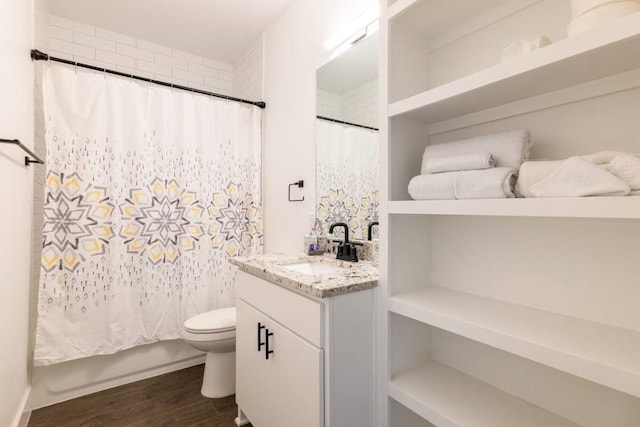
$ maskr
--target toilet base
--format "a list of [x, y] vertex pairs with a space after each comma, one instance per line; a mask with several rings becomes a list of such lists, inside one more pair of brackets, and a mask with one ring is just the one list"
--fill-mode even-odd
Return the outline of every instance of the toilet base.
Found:
[[209, 398], [220, 398], [229, 396], [235, 394], [235, 367], [236, 363], [234, 350], [233, 352], [218, 353], [210, 352], [207, 353], [201, 391], [202, 395]]

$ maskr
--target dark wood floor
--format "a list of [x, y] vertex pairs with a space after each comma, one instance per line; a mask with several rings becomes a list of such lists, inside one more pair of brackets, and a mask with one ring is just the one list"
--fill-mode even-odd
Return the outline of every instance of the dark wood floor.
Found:
[[219, 399], [209, 399], [202, 396], [200, 390], [204, 364], [96, 393], [33, 411], [27, 427], [96, 427], [100, 426], [117, 427], [154, 427], [165, 426], [188, 427], [235, 427], [234, 419], [237, 415], [237, 407], [234, 400], [235, 396]]

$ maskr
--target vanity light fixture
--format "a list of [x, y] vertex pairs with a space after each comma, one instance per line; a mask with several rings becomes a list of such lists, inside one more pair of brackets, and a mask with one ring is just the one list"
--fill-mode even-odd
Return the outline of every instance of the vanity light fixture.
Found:
[[361, 14], [348, 25], [344, 27], [332, 37], [326, 40], [325, 44], [325, 48], [330, 51], [338, 47], [349, 46], [356, 43], [360, 40], [373, 33], [378, 28], [379, 6], [376, 1], [370, 8]]

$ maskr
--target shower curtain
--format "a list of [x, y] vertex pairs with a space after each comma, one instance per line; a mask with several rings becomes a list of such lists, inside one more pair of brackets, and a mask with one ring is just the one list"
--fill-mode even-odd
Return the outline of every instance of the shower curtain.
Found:
[[[378, 131], [351, 126], [318, 119], [316, 122], [317, 142], [317, 213], [326, 233], [331, 223], [344, 222], [348, 224], [351, 234], [359, 238], [366, 238], [369, 222], [378, 221], [379, 199], [379, 154]], [[336, 229], [341, 235], [343, 229]]]
[[234, 305], [235, 296], [233, 284], [235, 270], [227, 261], [230, 256], [259, 253], [262, 249], [261, 160], [261, 112], [259, 108], [137, 81], [46, 63], [41, 71], [46, 153], [42, 248], [34, 362], [43, 365], [114, 352], [152, 342], [179, 338], [181, 325], [186, 318], [200, 312]]

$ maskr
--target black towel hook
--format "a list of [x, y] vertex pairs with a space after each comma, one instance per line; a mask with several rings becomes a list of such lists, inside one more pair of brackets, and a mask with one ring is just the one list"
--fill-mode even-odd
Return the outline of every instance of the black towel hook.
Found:
[[296, 186], [299, 188], [303, 188], [304, 186], [304, 180], [300, 180], [289, 185], [288, 192], [288, 201], [291, 202], [296, 202], [305, 201], [304, 197], [303, 195], [301, 199], [292, 199], [291, 196], [291, 188], [292, 186]]

